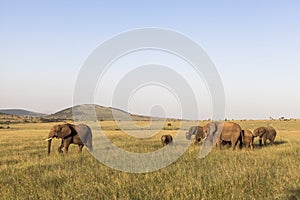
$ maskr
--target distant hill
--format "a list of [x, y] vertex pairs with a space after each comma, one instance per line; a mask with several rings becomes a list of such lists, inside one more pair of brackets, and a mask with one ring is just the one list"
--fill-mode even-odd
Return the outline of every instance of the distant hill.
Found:
[[39, 117], [46, 116], [46, 114], [34, 112], [26, 110], [20, 109], [2, 109], [1, 111], [0, 109], [0, 113], [4, 114], [13, 115], [20, 116], [35, 117]]
[[11, 114], [0, 113], [0, 124], [4, 124], [19, 123], [28, 123], [41, 122], [40, 117], [26, 116], [13, 115]]
[[[95, 111], [96, 117], [98, 121], [108, 121], [119, 120], [123, 121], [130, 120], [135, 120], [139, 121], [144, 120], [148, 120], [151, 118], [150, 117], [138, 115], [131, 114], [122, 110], [114, 108], [101, 106], [97, 105], [81, 105], [79, 106], [75, 106], [74, 109], [71, 107], [50, 115], [42, 117], [45, 120], [73, 120], [73, 109], [75, 112], [76, 116], [82, 119], [86, 116], [88, 116]], [[154, 119], [158, 119], [160, 118], [156, 118]]]
[[[90, 117], [91, 113], [95, 113], [96, 117], [95, 120], [99, 121], [113, 121], [117, 120], [122, 121], [127, 121], [132, 120], [139, 121], [150, 120], [150, 116], [144, 116], [132, 114], [122, 110], [114, 108], [101, 106], [97, 105], [82, 105], [78, 106], [72, 107], [62, 110], [50, 115], [46, 115], [41, 113], [37, 113], [29, 111], [18, 109], [12, 109], [0, 110], [0, 124], [19, 123], [42, 122], [56, 122], [68, 120], [74, 120], [74, 116], [78, 119], [83, 120], [93, 120], [95, 119], [88, 119], [85, 117]], [[159, 120], [164, 118], [151, 117], [152, 120]], [[74, 111], [76, 115], [73, 116]]]

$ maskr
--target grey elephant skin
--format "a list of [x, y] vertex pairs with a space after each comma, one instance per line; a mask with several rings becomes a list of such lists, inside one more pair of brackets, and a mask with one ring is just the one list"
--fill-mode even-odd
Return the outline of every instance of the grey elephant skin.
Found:
[[242, 137], [242, 139], [243, 145], [244, 143], [247, 151], [249, 149], [249, 145], [251, 150], [253, 149], [253, 143], [254, 137], [253, 133], [249, 130], [243, 130], [241, 131]]
[[54, 127], [50, 130], [48, 137], [48, 148], [48, 155], [50, 155], [51, 147], [51, 142], [53, 138], [55, 138], [62, 139], [61, 144], [58, 148], [58, 152], [62, 154], [62, 148], [64, 148], [64, 153], [66, 154], [68, 153], [68, 149], [70, 144], [77, 144], [79, 147], [79, 153], [83, 151], [82, 150], [83, 146], [85, 146], [90, 150], [88, 151], [93, 151], [92, 140], [92, 132], [89, 126], [82, 124], [77, 125], [71, 124], [59, 124], [59, 125], [52, 126]]
[[173, 137], [169, 134], [165, 135], [162, 135], [161, 138], [161, 142], [163, 146], [170, 144], [174, 143], [173, 142]]
[[193, 143], [196, 145], [200, 143], [202, 139], [203, 140], [204, 140], [206, 136], [203, 131], [203, 127], [201, 126], [194, 126], [190, 127], [188, 132], [186, 132], [186, 139], [190, 140], [192, 135], [195, 135]]
[[215, 138], [217, 147], [219, 147], [220, 150], [221, 148], [221, 144], [224, 143], [231, 143], [231, 146], [234, 151], [239, 141], [240, 148], [242, 148], [242, 144], [241, 127], [237, 123], [231, 122], [212, 122], [210, 123], [209, 123], [203, 127], [203, 131], [207, 138], [211, 138], [211, 137]]
[[266, 145], [266, 141], [269, 140], [271, 144], [273, 144], [276, 136], [277, 134], [276, 130], [272, 127], [271, 126], [268, 126], [264, 127], [260, 127], [254, 130], [253, 133], [254, 137], [259, 137], [259, 145], [262, 146], [262, 139], [264, 143], [264, 145]]
[[191, 140], [192, 135], [196, 135], [198, 128], [198, 126], [191, 126], [187, 132], [186, 133], [186, 138], [187, 140]]

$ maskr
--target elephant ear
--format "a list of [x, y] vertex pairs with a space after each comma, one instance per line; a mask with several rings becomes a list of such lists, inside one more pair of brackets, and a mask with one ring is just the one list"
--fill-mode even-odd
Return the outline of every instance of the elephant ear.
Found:
[[266, 133], [266, 128], [264, 127], [260, 127], [258, 131], [260, 137]]
[[70, 135], [72, 132], [70, 128], [66, 123], [65, 125], [61, 125], [61, 127], [60, 131], [57, 132], [58, 139], [59, 138], [64, 138]]
[[223, 127], [224, 123], [219, 123], [219, 125], [216, 123], [214, 122], [209, 124], [209, 127], [207, 132], [200, 150], [199, 156], [200, 158], [204, 158], [211, 150], [212, 152], [213, 147], [215, 146], [217, 141], [220, 137]]

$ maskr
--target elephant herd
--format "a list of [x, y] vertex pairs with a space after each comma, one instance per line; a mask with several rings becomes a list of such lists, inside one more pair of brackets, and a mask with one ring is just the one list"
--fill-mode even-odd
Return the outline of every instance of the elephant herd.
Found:
[[242, 129], [240, 125], [236, 123], [232, 122], [212, 122], [207, 124], [203, 127], [199, 126], [192, 126], [186, 134], [186, 139], [191, 139], [192, 135], [194, 135], [194, 144], [198, 144], [201, 140], [205, 140], [208, 136], [212, 136], [216, 140], [216, 145], [220, 150], [222, 144], [230, 143], [232, 149], [234, 150], [238, 144], [241, 149], [244, 143], [246, 149], [250, 148], [253, 149], [253, 142], [255, 137], [259, 137], [259, 145], [262, 146], [262, 140], [265, 146], [268, 139], [272, 145], [273, 144], [277, 133], [273, 127], [269, 126], [256, 128], [253, 132], [249, 130]]
[[[243, 144], [245, 145], [247, 150], [249, 148], [253, 149], [253, 141], [255, 137], [259, 137], [259, 143], [261, 147], [263, 141], [265, 146], [267, 140], [270, 140], [270, 143], [273, 144], [277, 133], [275, 129], [271, 126], [263, 127], [256, 128], [253, 132], [249, 130], [243, 130], [239, 124], [232, 122], [211, 122], [204, 126], [193, 126], [189, 128], [188, 132], [186, 132], [186, 139], [191, 140], [194, 135], [194, 144], [199, 144], [201, 140], [205, 140], [207, 138], [214, 138], [216, 142], [216, 146], [221, 149], [222, 144], [230, 144], [233, 150], [234, 150], [239, 143], [240, 148], [242, 148]], [[58, 152], [62, 154], [62, 147], [67, 154], [70, 143], [71, 144], [77, 144], [79, 147], [79, 152], [81, 152], [84, 145], [90, 150], [88, 151], [93, 151], [92, 140], [92, 132], [89, 126], [82, 124], [77, 125], [69, 124], [61, 124], [53, 126], [50, 131], [46, 140], [48, 141], [48, 155], [50, 154], [51, 146], [51, 142], [53, 138], [62, 139], [61, 144], [58, 148]], [[161, 142], [163, 146], [173, 143], [173, 138], [170, 134], [161, 136]]]

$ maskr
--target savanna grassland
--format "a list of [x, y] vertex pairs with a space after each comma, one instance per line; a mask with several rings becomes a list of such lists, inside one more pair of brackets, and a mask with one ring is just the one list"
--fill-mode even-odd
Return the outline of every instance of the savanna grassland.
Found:
[[[266, 121], [238, 121], [242, 128], [251, 130], [262, 125], [271, 125], [275, 127], [278, 133], [274, 145], [268, 145], [262, 148], [258, 147], [258, 138], [255, 139], [255, 147], [254, 151], [239, 150], [233, 151], [225, 146], [221, 151], [215, 149], [202, 159], [199, 158], [200, 146], [191, 145], [187, 151], [175, 162], [167, 167], [155, 172], [136, 174], [118, 171], [110, 168], [97, 161], [85, 148], [82, 154], [77, 153], [78, 148], [75, 144], [70, 146], [68, 155], [61, 155], [57, 152], [57, 148], [60, 144], [60, 140], [53, 140], [51, 156], [47, 156], [47, 143], [44, 139], [46, 138], [50, 128], [57, 123], [22, 123], [10, 124], [8, 129], [0, 129], [0, 199], [144, 199], [300, 199], [300, 121]], [[141, 140], [124, 135], [114, 122], [104, 121], [100, 123], [106, 131], [107, 136], [118, 146], [130, 151], [143, 152], [151, 151], [161, 148], [160, 136], [167, 133], [172, 134], [184, 134], [188, 127], [183, 127], [179, 130], [179, 122], [172, 121], [172, 127], [161, 130], [155, 136]], [[147, 127], [147, 122], [140, 122], [141, 127], [145, 123], [145, 130], [155, 128], [155, 124]], [[201, 122], [202, 125], [208, 122]]]

